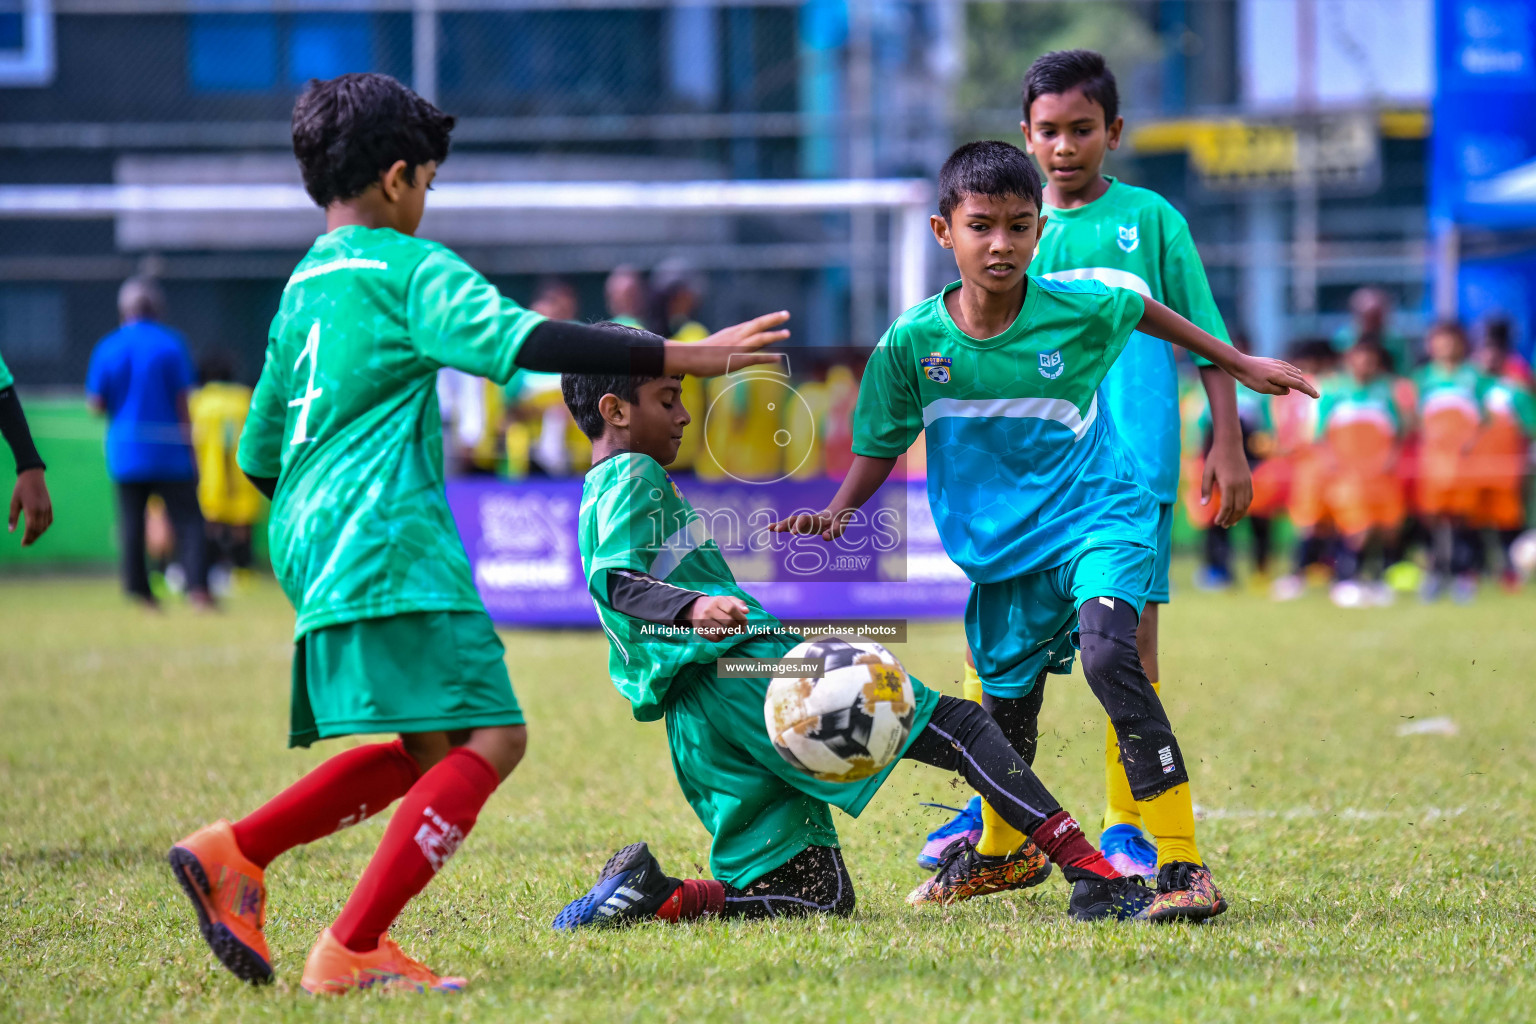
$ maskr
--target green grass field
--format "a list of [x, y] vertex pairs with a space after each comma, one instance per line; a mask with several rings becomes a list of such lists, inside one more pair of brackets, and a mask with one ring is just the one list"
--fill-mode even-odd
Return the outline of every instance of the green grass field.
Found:
[[[341, 905], [381, 832], [383, 817], [282, 858], [269, 870], [269, 932], [279, 984], [251, 990], [217, 967], [162, 859], [171, 841], [214, 817], [239, 815], [339, 747], [285, 751], [291, 612], [271, 584], [232, 602], [226, 615], [150, 617], [124, 606], [107, 580], [9, 580], [0, 585], [0, 1020], [335, 1020], [1258, 1021], [1529, 1020], [1536, 997], [1536, 903], [1527, 877], [1536, 866], [1535, 597], [1486, 594], [1474, 605], [1339, 612], [1317, 596], [1290, 605], [1184, 591], [1164, 620], [1164, 696], [1194, 771], [1202, 848], [1233, 908], [1210, 927], [1074, 926], [1065, 920], [1066, 888], [1056, 876], [1039, 889], [920, 914], [901, 899], [922, 877], [911, 859], [923, 834], [946, 816], [918, 801], [963, 802], [959, 782], [923, 765], [902, 765], [861, 820], [839, 819], [860, 905], [851, 919], [647, 928], [569, 936], [547, 930], [556, 909], [584, 889], [614, 847], [643, 837], [674, 875], [700, 872], [707, 838], [674, 786], [660, 724], [636, 724], [605, 678], [605, 642], [595, 633], [505, 633], [514, 680], [532, 724], [530, 756], [490, 802], [462, 853], [396, 925], [394, 936], [433, 966], [472, 977], [468, 993], [432, 998], [375, 994], [320, 1002], [297, 986], [308, 945]], [[1051, 683], [1038, 768], [1048, 785], [1087, 823], [1101, 811], [1102, 721], [1080, 676]], [[954, 625], [921, 626], [899, 654], [915, 675], [955, 693], [962, 642]], [[1404, 723], [1448, 715], [1459, 733], [1399, 736]]]

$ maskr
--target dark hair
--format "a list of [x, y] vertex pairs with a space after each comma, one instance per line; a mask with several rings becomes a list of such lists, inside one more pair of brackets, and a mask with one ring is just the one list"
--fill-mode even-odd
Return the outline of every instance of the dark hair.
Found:
[[[607, 424], [600, 411], [599, 404], [604, 395], [612, 394], [624, 401], [633, 403], [637, 400], [639, 388], [655, 377], [648, 376], [566, 373], [561, 375], [561, 392], [566, 405], [578, 426], [589, 439], [596, 440], [604, 433]], [[650, 332], [605, 320], [592, 326], [639, 338], [652, 339], [657, 337]]]
[[1499, 316], [1486, 321], [1483, 327], [1483, 341], [1485, 346], [1507, 353], [1513, 350], [1512, 338], [1513, 334], [1513, 326], [1509, 317]]
[[1043, 202], [1042, 182], [1033, 162], [1023, 151], [1006, 142], [986, 140], [964, 144], [953, 152], [941, 168], [939, 179], [939, 212], [947, 220], [966, 195], [977, 195], [995, 198], [1014, 196], [1032, 201], [1038, 210]]
[[1310, 337], [1292, 341], [1286, 351], [1286, 359], [1293, 362], [1311, 359], [1324, 364], [1335, 362], [1339, 354], [1330, 339], [1323, 337]]
[[1100, 52], [1078, 49], [1053, 51], [1037, 58], [1026, 71], [1022, 86], [1023, 120], [1029, 122], [1032, 103], [1042, 95], [1059, 95], [1079, 88], [1086, 98], [1100, 105], [1104, 112], [1106, 127], [1118, 117], [1118, 92], [1116, 80]]
[[1376, 358], [1378, 368], [1385, 371], [1391, 371], [1393, 362], [1389, 354], [1379, 340], [1363, 338], [1355, 342], [1350, 348], [1350, 351], [1360, 351], [1369, 353]]
[[292, 117], [292, 143], [308, 195], [322, 207], [363, 194], [397, 159], [407, 162], [407, 182], [415, 185], [414, 169], [428, 162], [442, 163], [448, 155], [449, 137], [456, 121], [392, 77], [376, 73], [351, 73], [327, 80], [310, 79], [295, 105]]
[[234, 358], [228, 352], [221, 350], [205, 352], [198, 363], [198, 375], [200, 383], [223, 382], [234, 382], [237, 378]]

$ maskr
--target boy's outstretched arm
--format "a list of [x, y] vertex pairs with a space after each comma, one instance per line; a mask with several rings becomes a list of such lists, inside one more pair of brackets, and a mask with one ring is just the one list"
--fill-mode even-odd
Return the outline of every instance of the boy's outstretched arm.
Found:
[[1220, 489], [1220, 504], [1213, 523], [1224, 529], [1233, 526], [1245, 516], [1252, 500], [1252, 476], [1246, 458], [1233, 378], [1214, 366], [1202, 366], [1199, 371], [1211, 413], [1212, 446], [1206, 457], [1201, 484], [1202, 503], [1207, 503], [1216, 487]]
[[1258, 393], [1284, 395], [1295, 389], [1315, 399], [1319, 394], [1298, 368], [1282, 360], [1244, 355], [1198, 327], [1163, 304], [1149, 298], [1144, 298], [1145, 311], [1136, 328], [1142, 332], [1180, 346], [1218, 366], [1239, 383]]
[[828, 508], [818, 513], [804, 513], [791, 516], [770, 526], [769, 531], [802, 534], [820, 533], [824, 541], [830, 542], [841, 536], [852, 513], [864, 505], [886, 481], [896, 463], [896, 458], [878, 458], [856, 454], [850, 469]]

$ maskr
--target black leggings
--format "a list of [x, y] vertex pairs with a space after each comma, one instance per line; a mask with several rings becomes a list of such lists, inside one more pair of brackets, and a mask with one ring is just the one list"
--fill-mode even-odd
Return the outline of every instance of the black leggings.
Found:
[[178, 559], [186, 573], [187, 589], [193, 593], [206, 593], [208, 586], [204, 519], [198, 502], [196, 481], [119, 482], [116, 486], [118, 506], [121, 555], [121, 572], [124, 589], [128, 594], [145, 599], [152, 599], [146, 560], [145, 524], [147, 503], [152, 494], [162, 498], [173, 529]]
[[[1032, 772], [1033, 741], [1027, 758], [1010, 745], [998, 723], [979, 704], [942, 695], [928, 725], [912, 742], [904, 757], [959, 774], [970, 786], [982, 794], [1006, 822], [1026, 835], [1035, 832], [1046, 819], [1061, 811], [1061, 805]], [[828, 847], [810, 847], [743, 890], [726, 885], [723, 916], [755, 919], [825, 913], [848, 915], [854, 908], [856, 896], [839, 850]]]

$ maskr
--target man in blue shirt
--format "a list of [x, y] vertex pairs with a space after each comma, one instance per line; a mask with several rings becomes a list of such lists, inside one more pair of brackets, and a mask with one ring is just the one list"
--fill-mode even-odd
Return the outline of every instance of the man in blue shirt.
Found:
[[130, 597], [152, 607], [157, 603], [150, 590], [145, 554], [145, 511], [150, 495], [158, 495], [164, 503], [175, 533], [179, 562], [185, 572], [189, 597], [197, 605], [209, 605], [204, 524], [196, 494], [196, 469], [190, 442], [187, 396], [195, 381], [193, 366], [181, 335], [162, 324], [165, 300], [159, 287], [149, 278], [135, 277], [125, 281], [117, 297], [122, 326], [101, 340], [92, 354], [85, 387], [92, 408], [109, 416], [106, 444], [108, 471], [117, 488], [123, 584]]

